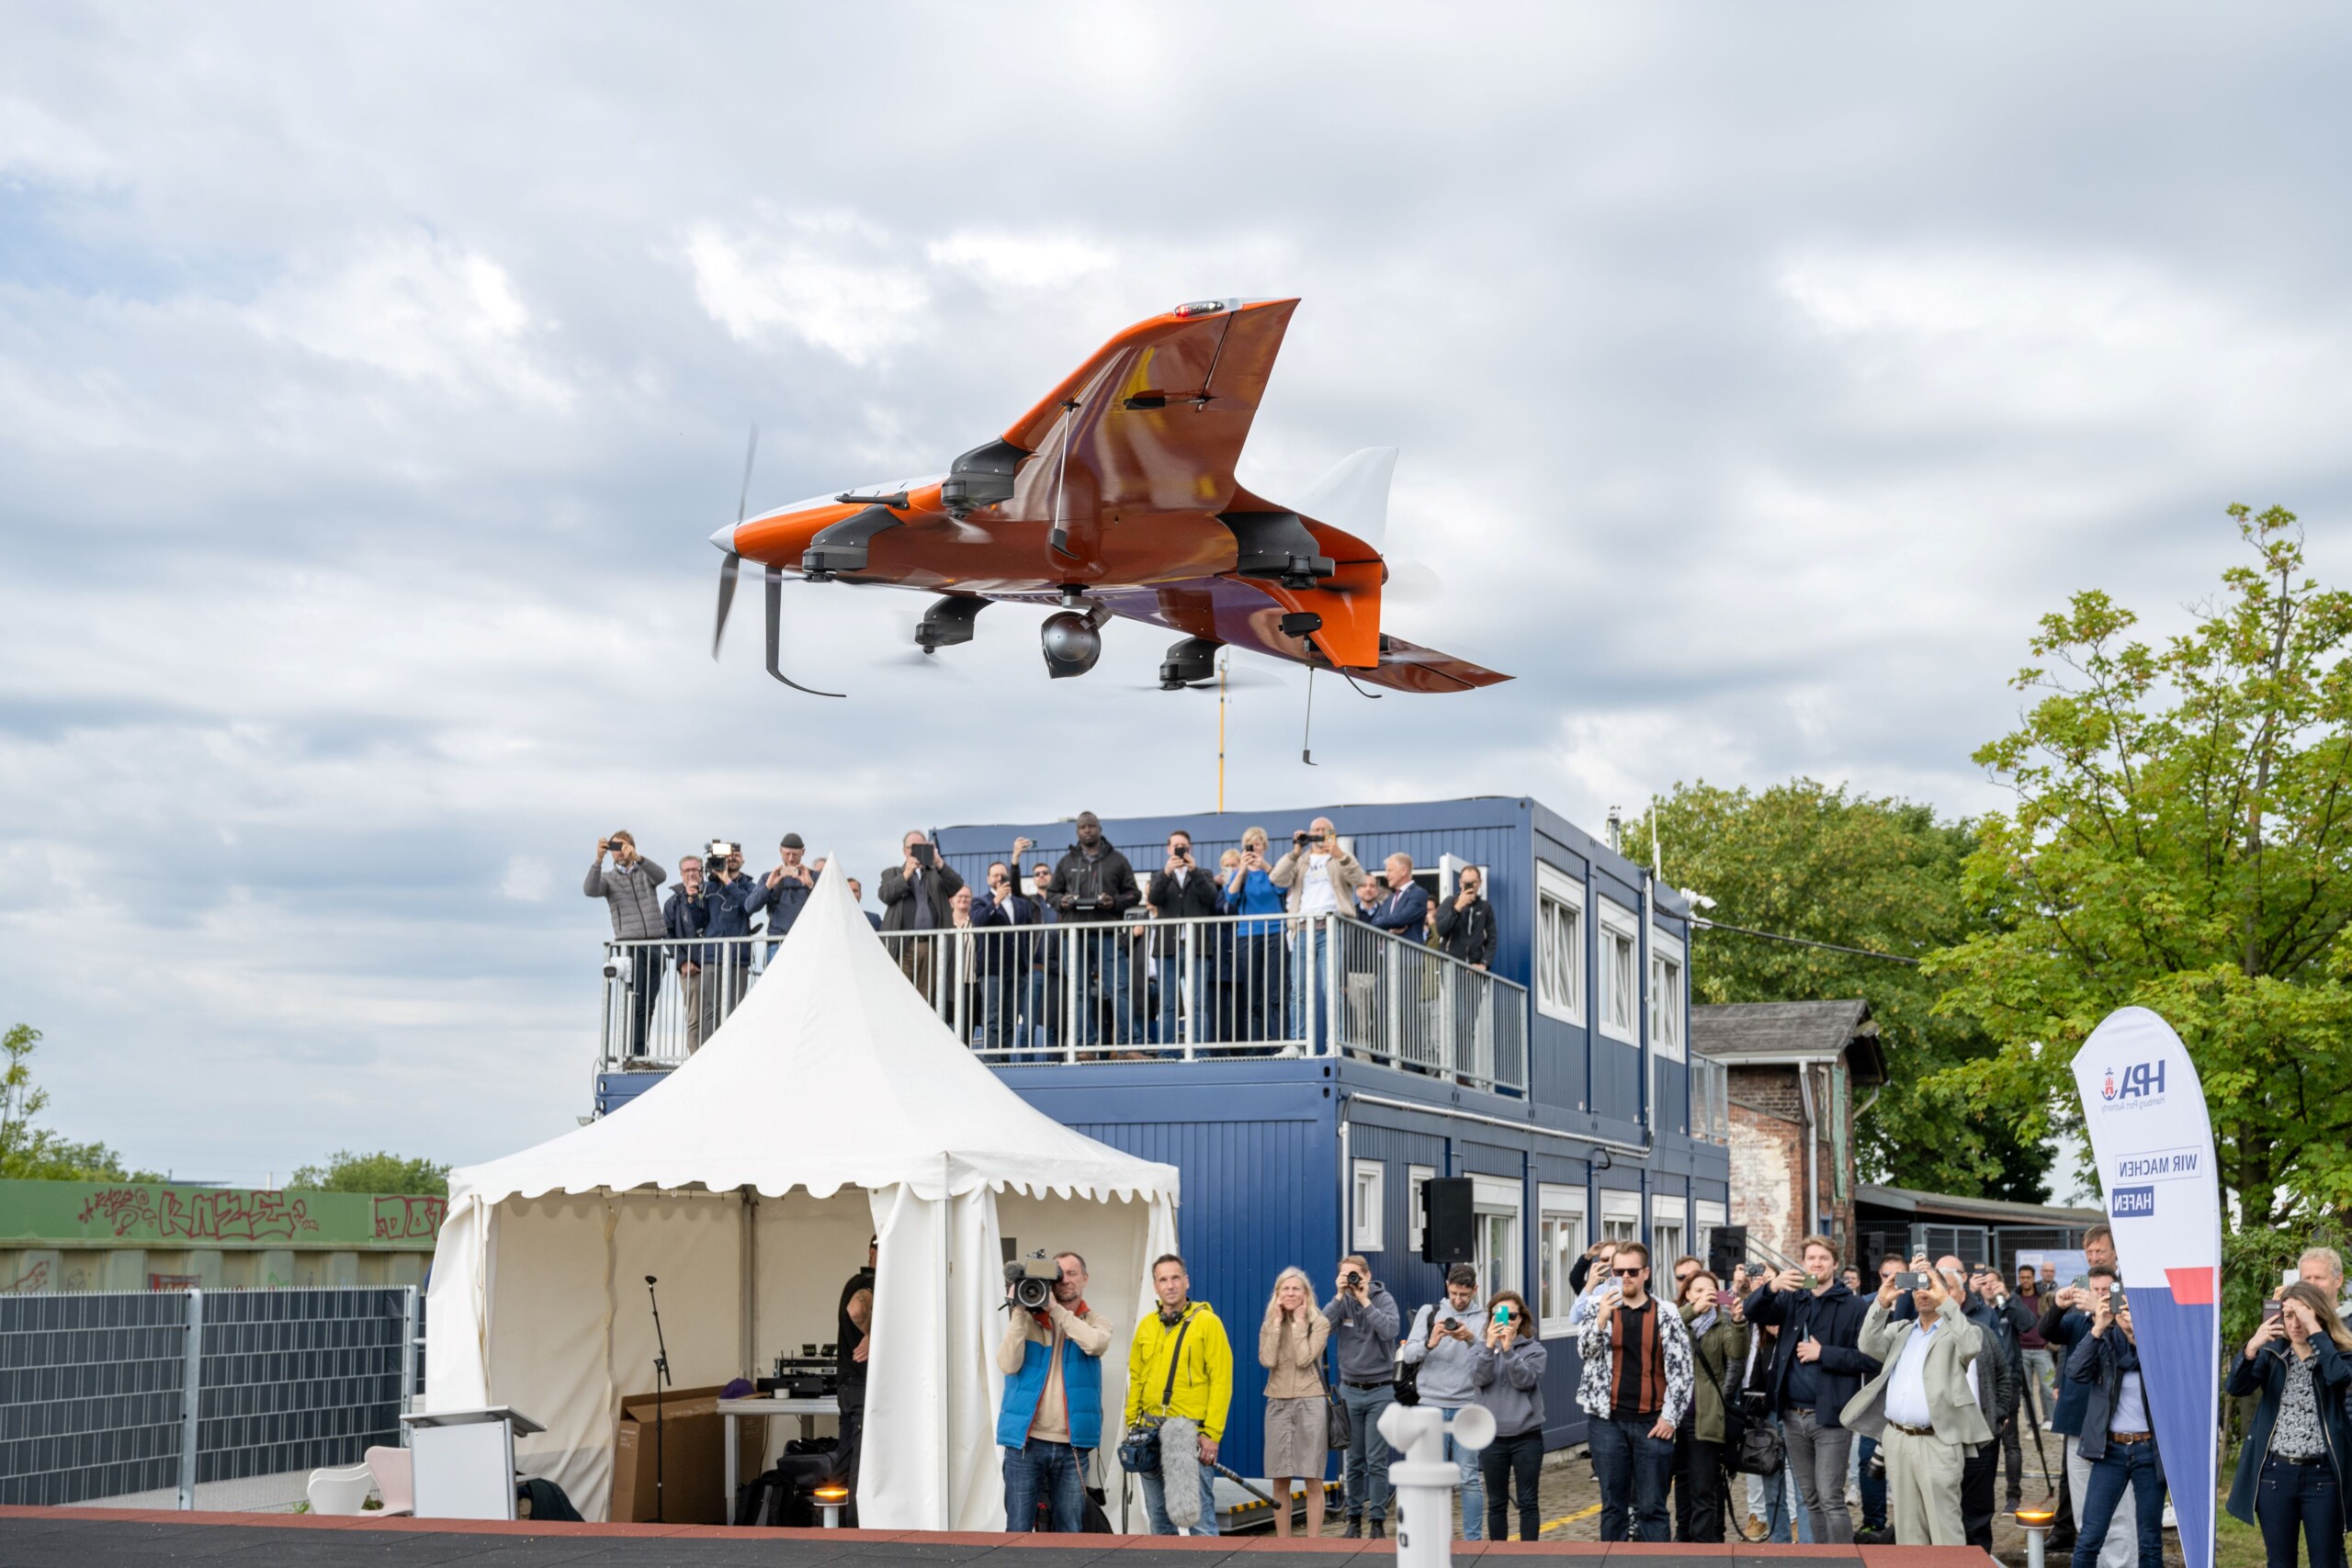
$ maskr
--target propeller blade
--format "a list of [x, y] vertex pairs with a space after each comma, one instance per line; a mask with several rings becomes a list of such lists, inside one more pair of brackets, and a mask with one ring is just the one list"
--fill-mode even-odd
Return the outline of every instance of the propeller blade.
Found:
[[720, 576], [711, 657], [718, 660], [737, 584], [741, 557], [730, 551], [724, 557]]
[[780, 627], [783, 574], [781, 567], [771, 563], [765, 566], [763, 578], [766, 671], [777, 681], [807, 694], [829, 697], [844, 697], [845, 694], [822, 693], [801, 685], [782, 673], [779, 663]]
[[741, 491], [739, 496], [738, 522], [740, 526], [747, 513], [749, 486], [752, 473], [758, 440], [757, 425], [753, 423], [751, 427]]

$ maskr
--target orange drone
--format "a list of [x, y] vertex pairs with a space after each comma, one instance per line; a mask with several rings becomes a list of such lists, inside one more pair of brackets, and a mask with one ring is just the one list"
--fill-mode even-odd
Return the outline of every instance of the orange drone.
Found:
[[1102, 626], [1114, 615], [1181, 633], [1159, 669], [1163, 690], [1209, 681], [1217, 650], [1227, 644], [1396, 690], [1431, 693], [1484, 687], [1510, 677], [1382, 633], [1380, 602], [1388, 570], [1375, 543], [1384, 529], [1394, 449], [1370, 448], [1349, 457], [1289, 508], [1242, 489], [1233, 473], [1297, 299], [1190, 302], [1120, 332], [996, 439], [956, 457], [947, 474], [799, 502], [717, 530], [711, 539], [724, 553], [713, 646], [716, 659], [743, 558], [764, 566], [766, 669], [779, 681], [807, 693], [777, 666], [784, 575], [939, 592], [915, 631], [922, 653], [971, 640], [976, 615], [993, 600], [1057, 605], [1040, 628], [1044, 657], [1052, 678], [1083, 675], [1099, 660]]

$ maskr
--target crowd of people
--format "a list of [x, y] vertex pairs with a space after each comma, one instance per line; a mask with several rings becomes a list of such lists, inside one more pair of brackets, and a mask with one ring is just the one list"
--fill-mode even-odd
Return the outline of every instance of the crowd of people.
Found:
[[[979, 1046], [1021, 1062], [1067, 1050], [1139, 1051], [1148, 1046], [1322, 1041], [1329, 1021], [1308, 994], [1329, 961], [1327, 916], [1346, 916], [1485, 971], [1495, 959], [1496, 922], [1478, 867], [1465, 867], [1442, 898], [1430, 897], [1408, 853], [1389, 854], [1375, 875], [1358, 863], [1329, 817], [1318, 817], [1276, 857], [1266, 829], [1250, 826], [1213, 869], [1199, 863], [1188, 831], [1169, 833], [1159, 869], [1142, 878], [1091, 811], [1080, 813], [1069, 850], [1050, 862], [1023, 836], [971, 886], [920, 829], [903, 835], [900, 860], [876, 878], [881, 914], [865, 916], [890, 942], [902, 972]], [[784, 834], [774, 868], [750, 874], [741, 844], [718, 839], [680, 861], [676, 883], [663, 895], [669, 874], [622, 829], [599, 839], [582, 893], [606, 902], [616, 942], [663, 945], [625, 953], [611, 967], [627, 998], [619, 1022], [624, 1057], [645, 1058], [665, 976], [674, 974], [688, 1053], [717, 1029], [751, 984], [758, 936], [770, 955], [796, 920], [826, 865], [807, 857], [800, 834]], [[864, 886], [854, 876], [848, 889], [863, 904]]]

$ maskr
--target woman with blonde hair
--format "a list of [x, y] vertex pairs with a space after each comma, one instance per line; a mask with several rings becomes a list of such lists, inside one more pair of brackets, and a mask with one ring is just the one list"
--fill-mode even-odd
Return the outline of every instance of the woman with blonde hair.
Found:
[[2352, 1332], [2341, 1322], [2327, 1294], [2300, 1280], [2277, 1292], [2278, 1311], [2266, 1316], [2233, 1363], [2225, 1389], [2233, 1396], [2260, 1394], [2226, 1506], [2233, 1517], [2260, 1526], [2268, 1568], [2294, 1568], [2299, 1529], [2305, 1540], [2311, 1568], [2342, 1568], [2346, 1492], [2352, 1480], [2352, 1422], [2344, 1407], [2346, 1386], [2352, 1380]]
[[1287, 1538], [1291, 1533], [1291, 1500], [1294, 1479], [1306, 1485], [1306, 1535], [1321, 1536], [1324, 1508], [1323, 1479], [1329, 1455], [1327, 1398], [1321, 1367], [1330, 1325], [1316, 1303], [1311, 1283], [1302, 1269], [1291, 1266], [1279, 1273], [1260, 1330], [1259, 1360], [1269, 1371], [1265, 1386], [1264, 1464], [1276, 1503], [1274, 1522], [1277, 1537]]

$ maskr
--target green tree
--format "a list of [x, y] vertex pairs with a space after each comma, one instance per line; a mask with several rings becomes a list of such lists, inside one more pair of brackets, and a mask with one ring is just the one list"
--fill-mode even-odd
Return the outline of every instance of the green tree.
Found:
[[325, 1166], [306, 1166], [296, 1168], [288, 1182], [289, 1188], [317, 1190], [447, 1197], [449, 1166], [423, 1158], [407, 1159], [387, 1152], [361, 1155], [346, 1150], [331, 1155]]
[[26, 1179], [155, 1181], [162, 1179], [153, 1172], [127, 1170], [115, 1152], [100, 1142], [75, 1143], [35, 1123], [49, 1104], [49, 1094], [34, 1082], [30, 1060], [42, 1036], [39, 1030], [18, 1022], [0, 1036], [0, 1179]]
[[1945, 1076], [1986, 1104], [2026, 1105], [2025, 1134], [2080, 1127], [2068, 1066], [2084, 1039], [2114, 1009], [2132, 1003], [2153, 1009], [2180, 1034], [2204, 1082], [2223, 1179], [2245, 1230], [2343, 1223], [2352, 1211], [2352, 596], [2305, 578], [2301, 534], [2291, 513], [2230, 508], [2255, 560], [2225, 571], [2221, 596], [2199, 608], [2192, 629], [2154, 647], [2129, 636], [2136, 617], [2098, 591], [2075, 594], [2067, 611], [2044, 617], [2018, 688], [2041, 694], [2018, 729], [1975, 754], [2016, 792], [2015, 808], [1984, 818], [1967, 866], [1967, 891], [1984, 925], [1934, 963], [1953, 1014], [1980, 1020], [2001, 1048]]
[[[1716, 900], [1706, 915], [1721, 923], [1915, 959], [1965, 940], [1983, 924], [1962, 895], [1962, 865], [1976, 844], [1970, 823], [1939, 821], [1928, 806], [1859, 795], [1801, 778], [1759, 791], [1680, 784], [1653, 808], [1666, 879]], [[1938, 1013], [1939, 987], [1916, 965], [1702, 928], [1694, 942], [1691, 964], [1693, 998], [1711, 1003], [1865, 998], [1879, 1026], [1890, 1081], [1873, 1099], [1862, 1090], [1856, 1124], [1856, 1161], [1866, 1176], [1933, 1191], [2045, 1201], [2049, 1156], [2037, 1139], [2018, 1136], [2013, 1121], [1968, 1103], [1946, 1071], [1993, 1053], [1996, 1043], [1965, 1019]], [[1633, 843], [1647, 842], [1652, 822], [1634, 824]]]

